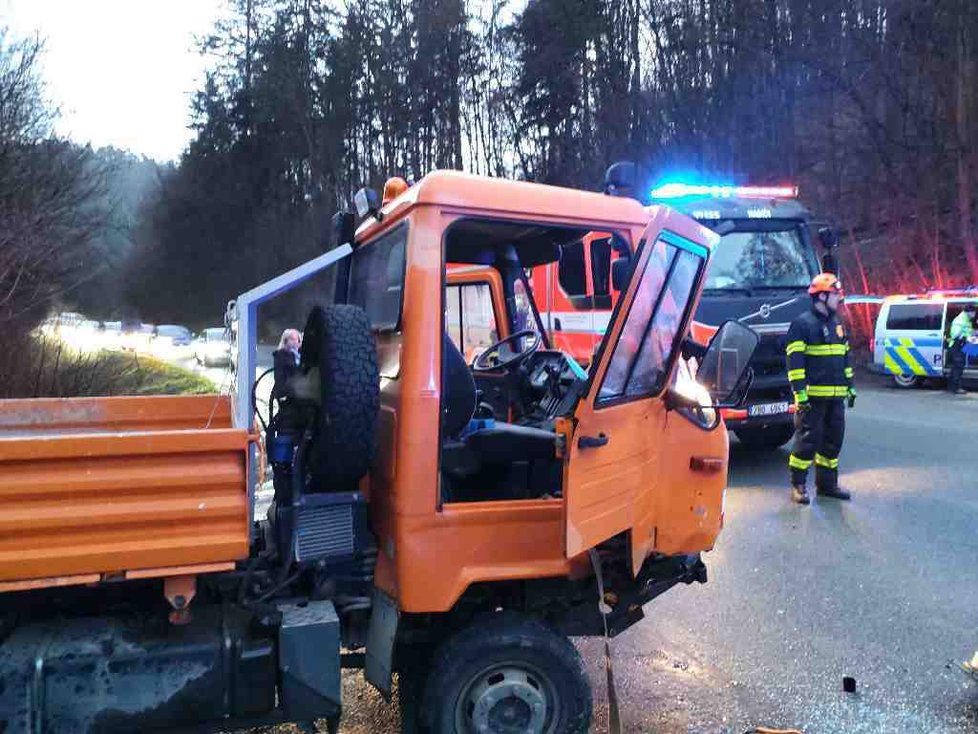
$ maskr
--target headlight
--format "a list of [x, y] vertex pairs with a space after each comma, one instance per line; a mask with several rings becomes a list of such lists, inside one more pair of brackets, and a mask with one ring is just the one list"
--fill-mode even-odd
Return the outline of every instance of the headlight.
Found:
[[675, 392], [700, 406], [702, 417], [706, 423], [714, 423], [716, 419], [716, 410], [713, 406], [712, 397], [707, 388], [698, 382], [693, 375], [695, 367], [691, 366], [680, 360], [676, 375], [674, 387]]

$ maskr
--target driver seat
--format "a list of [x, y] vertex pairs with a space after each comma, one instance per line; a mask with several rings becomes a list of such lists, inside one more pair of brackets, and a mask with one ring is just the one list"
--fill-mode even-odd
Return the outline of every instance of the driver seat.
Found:
[[471, 372], [463, 356], [446, 332], [442, 344], [443, 380], [443, 464], [449, 472], [464, 474], [476, 473], [482, 466], [555, 459], [558, 435], [551, 431], [499, 421], [471, 432], [467, 431], [477, 408], [477, 389]]

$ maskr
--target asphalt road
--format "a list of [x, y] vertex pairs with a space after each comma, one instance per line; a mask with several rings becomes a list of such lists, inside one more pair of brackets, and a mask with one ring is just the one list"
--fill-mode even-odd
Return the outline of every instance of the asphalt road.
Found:
[[[646, 607], [647, 619], [614, 641], [616, 671], [625, 725], [632, 732], [743, 732], [753, 726], [792, 727], [808, 733], [973, 732], [978, 728], [978, 686], [956, 669], [978, 646], [978, 588], [974, 566], [978, 549], [978, 394], [958, 398], [933, 390], [902, 391], [885, 387], [862, 387], [856, 409], [850, 412], [841, 464], [843, 484], [853, 491], [852, 503], [818, 499], [808, 508], [789, 503], [786, 470], [787, 450], [752, 455], [733, 442], [725, 528], [715, 550], [705, 556], [711, 580], [704, 586], [676, 588]], [[600, 702], [604, 695], [597, 643], [583, 644]], [[856, 677], [857, 694], [843, 693], [842, 678]]]
[[[863, 383], [856, 408], [850, 412], [842, 462], [843, 482], [855, 495], [851, 503], [818, 499], [807, 509], [788, 502], [787, 449], [763, 454], [747, 453], [733, 440], [726, 526], [714, 551], [705, 555], [710, 577], [708, 584], [676, 588], [646, 606], [646, 619], [613, 641], [614, 666], [625, 731], [660, 734], [742, 732], [756, 726], [796, 728], [808, 734], [934, 734], [978, 731], [978, 686], [956, 667], [978, 648], [978, 585], [975, 571], [978, 543], [978, 394], [957, 398], [935, 390], [905, 391]], [[343, 732], [396, 732], [396, 714], [352, 674], [345, 678]], [[603, 662], [600, 640], [579, 642], [590, 671], [596, 708], [593, 732], [607, 732]], [[842, 692], [843, 675], [856, 678], [856, 694]]]

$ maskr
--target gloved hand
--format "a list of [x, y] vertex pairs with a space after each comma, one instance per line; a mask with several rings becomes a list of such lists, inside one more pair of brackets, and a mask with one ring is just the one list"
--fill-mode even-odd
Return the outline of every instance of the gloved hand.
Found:
[[849, 408], [853, 408], [856, 400], [857, 394], [855, 388], [851, 387], [848, 390], [847, 402]]
[[806, 412], [811, 409], [811, 405], [808, 399], [800, 401], [796, 400], [795, 405], [798, 413], [802, 413]]

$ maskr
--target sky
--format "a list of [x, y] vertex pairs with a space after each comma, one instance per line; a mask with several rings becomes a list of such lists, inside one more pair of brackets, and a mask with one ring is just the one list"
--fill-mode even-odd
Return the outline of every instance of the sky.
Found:
[[42, 64], [47, 96], [61, 110], [56, 133], [98, 147], [110, 145], [163, 161], [176, 160], [192, 137], [188, 128], [192, 93], [200, 87], [207, 61], [197, 53], [194, 36], [207, 33], [226, 5], [225, 0], [0, 0], [0, 27], [6, 26], [16, 38], [37, 33], [46, 41]]

